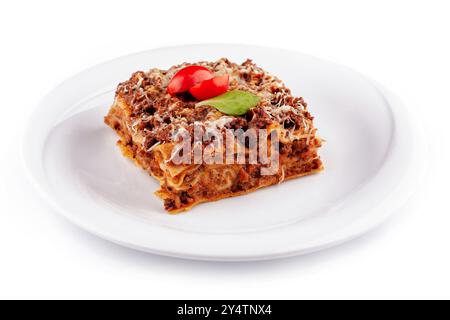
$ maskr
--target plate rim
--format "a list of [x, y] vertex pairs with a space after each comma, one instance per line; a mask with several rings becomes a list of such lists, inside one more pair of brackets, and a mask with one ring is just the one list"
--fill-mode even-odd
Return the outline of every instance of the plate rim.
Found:
[[[162, 47], [129, 54], [92, 66], [66, 79], [49, 92], [45, 96], [32, 111], [25, 123], [26, 127], [23, 133], [21, 155], [22, 163], [28, 179], [46, 202], [50, 204], [53, 209], [74, 224], [83, 229], [99, 237], [117, 244], [137, 250], [159, 255], [196, 260], [219, 261], [246, 261], [269, 260], [294, 256], [314, 252], [338, 245], [360, 236], [379, 225], [404, 205], [412, 195], [422, 176], [423, 166], [419, 151], [423, 143], [423, 130], [420, 124], [393, 93], [377, 82], [346, 66], [325, 59], [319, 58], [293, 50], [261, 46], [212, 43], [214, 44], [200, 44]], [[32, 123], [41, 109], [46, 98], [58, 90], [67, 82], [86, 72], [94, 70], [100, 66], [109, 64], [119, 60], [154, 51], [199, 46], [241, 46], [264, 49], [279, 50], [310, 57], [348, 69], [370, 82], [386, 100], [390, 110], [394, 109], [404, 115], [403, 118], [393, 117], [395, 130], [399, 120], [407, 128], [409, 133], [414, 136], [414, 157], [407, 170], [416, 174], [412, 175], [414, 179], [405, 179], [398, 182], [397, 186], [402, 186], [402, 192], [398, 191], [396, 203], [390, 205], [389, 212], [380, 215], [379, 219], [373, 219], [371, 224], [366, 224], [365, 228], [360, 228], [358, 232], [354, 232], [346, 236], [342, 236], [322, 244], [313, 246], [307, 249], [295, 249], [269, 254], [243, 256], [199, 255], [160, 250], [141, 246], [117, 239], [114, 235], [99, 231], [79, 219], [55, 200], [52, 196], [51, 190], [47, 190], [44, 183], [38, 177], [31, 164], [33, 154], [27, 146], [31, 132]]]

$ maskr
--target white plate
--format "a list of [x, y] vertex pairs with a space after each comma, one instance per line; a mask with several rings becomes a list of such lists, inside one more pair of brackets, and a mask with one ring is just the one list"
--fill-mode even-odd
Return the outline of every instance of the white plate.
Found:
[[[32, 116], [27, 129], [24, 148], [24, 157], [27, 168], [38, 188], [49, 202], [62, 214], [77, 225], [101, 237], [125, 246], [153, 253], [193, 259], [238, 261], [270, 259], [306, 253], [334, 245], [362, 234], [377, 225], [402, 205], [409, 195], [415, 183], [417, 153], [414, 145], [417, 134], [403, 106], [382, 88], [348, 68], [298, 53], [279, 49], [237, 45], [194, 45], [153, 50], [120, 58], [87, 70], [66, 81], [50, 93], [40, 104]], [[224, 56], [239, 63], [249, 57], [263, 68], [283, 79], [294, 94], [303, 96], [308, 103], [320, 135], [327, 141], [320, 152], [326, 168], [323, 173], [290, 181], [243, 196], [200, 205], [186, 214], [168, 215], [163, 211], [161, 202], [153, 194], [158, 184], [142, 170], [123, 157], [115, 143], [118, 136], [103, 123], [103, 118], [112, 102], [116, 85], [129, 78], [132, 72], [156, 67], [165, 68], [186, 61], [213, 60]]]

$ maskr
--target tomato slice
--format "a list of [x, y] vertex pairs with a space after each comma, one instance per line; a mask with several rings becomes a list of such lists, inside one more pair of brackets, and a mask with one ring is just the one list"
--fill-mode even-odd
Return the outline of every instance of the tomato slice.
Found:
[[190, 88], [189, 92], [198, 100], [202, 101], [219, 95], [227, 92], [229, 84], [229, 76], [227, 73], [226, 75], [214, 77], [215, 78], [205, 80]]
[[169, 83], [167, 88], [167, 92], [172, 95], [177, 93], [181, 93], [187, 91], [192, 87], [202, 81], [213, 78], [214, 74], [208, 69], [202, 66], [194, 66], [196, 65], [186, 67], [178, 71], [172, 78]]

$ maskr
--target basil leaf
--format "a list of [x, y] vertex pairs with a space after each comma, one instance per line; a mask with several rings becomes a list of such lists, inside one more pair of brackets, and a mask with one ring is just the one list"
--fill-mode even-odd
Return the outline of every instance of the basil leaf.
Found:
[[254, 107], [259, 103], [260, 99], [259, 97], [249, 92], [237, 90], [233, 90], [223, 94], [207, 100], [202, 101], [196, 104], [196, 107], [208, 105], [213, 107], [217, 109], [221, 112], [228, 115], [232, 115], [236, 116], [245, 114], [250, 109]]

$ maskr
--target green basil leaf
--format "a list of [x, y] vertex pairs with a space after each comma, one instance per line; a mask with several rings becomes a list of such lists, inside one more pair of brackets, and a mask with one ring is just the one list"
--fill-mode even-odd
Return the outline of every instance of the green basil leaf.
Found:
[[213, 107], [217, 109], [221, 112], [228, 115], [232, 115], [236, 116], [245, 114], [250, 109], [254, 107], [259, 103], [260, 99], [259, 97], [249, 92], [237, 90], [233, 90], [223, 94], [207, 100], [202, 101], [196, 104], [196, 107], [208, 105]]

